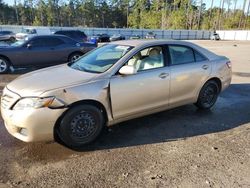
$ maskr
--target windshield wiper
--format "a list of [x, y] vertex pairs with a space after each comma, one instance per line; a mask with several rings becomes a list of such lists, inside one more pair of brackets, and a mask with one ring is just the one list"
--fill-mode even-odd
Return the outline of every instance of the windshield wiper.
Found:
[[88, 69], [87, 69], [77, 64], [75, 64], [75, 66], [74, 64], [72, 68], [82, 71], [86, 72], [95, 73], [103, 73], [99, 71], [95, 71]]

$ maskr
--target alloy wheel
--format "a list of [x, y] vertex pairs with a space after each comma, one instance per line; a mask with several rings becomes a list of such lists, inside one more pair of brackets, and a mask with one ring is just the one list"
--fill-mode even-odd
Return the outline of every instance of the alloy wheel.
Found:
[[74, 54], [71, 58], [71, 62], [74, 62], [81, 56], [77, 54], [75, 56]]
[[0, 60], [0, 73], [2, 73], [6, 71], [8, 67], [8, 65], [6, 61], [7, 60], [1, 59]]
[[204, 90], [201, 97], [201, 101], [203, 104], [203, 105], [208, 107], [213, 105], [215, 102], [217, 98], [218, 92], [216, 85], [212, 84], [209, 84]]

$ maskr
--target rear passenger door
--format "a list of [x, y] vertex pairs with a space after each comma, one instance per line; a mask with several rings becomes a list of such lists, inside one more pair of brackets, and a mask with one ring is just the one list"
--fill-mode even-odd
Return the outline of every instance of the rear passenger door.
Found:
[[170, 90], [170, 98], [169, 105], [177, 106], [190, 103], [196, 102], [197, 98], [197, 94], [199, 93], [200, 89], [209, 76], [211, 71], [211, 65], [207, 58], [205, 57], [197, 51], [188, 46], [182, 45], [169, 45], [168, 48], [171, 61], [170, 66], [171, 77]]
[[47, 58], [46, 63], [49, 64], [56, 64], [63, 63], [67, 62], [67, 61], [69, 54], [70, 49], [69, 51], [67, 44], [61, 39], [56, 37], [55, 38], [47, 37], [49, 38], [45, 38], [44, 42], [45, 44], [44, 49], [47, 53]]
[[40, 38], [34, 38], [36, 39], [30, 41], [30, 43], [31, 47], [27, 49], [26, 54], [27, 54], [26, 58], [29, 63], [29, 64], [33, 64], [39, 66], [51, 64], [55, 64], [60, 63], [65, 55], [64, 49], [66, 49], [63, 47], [64, 43], [63, 41], [57, 38], [47, 37], [42, 37]]

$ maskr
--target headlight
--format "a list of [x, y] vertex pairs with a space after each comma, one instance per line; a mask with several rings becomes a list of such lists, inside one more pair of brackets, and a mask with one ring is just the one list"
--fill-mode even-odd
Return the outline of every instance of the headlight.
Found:
[[24, 98], [20, 100], [14, 105], [13, 110], [20, 110], [34, 108], [38, 109], [36, 108], [48, 107], [52, 104], [55, 98], [56, 97], [51, 97], [39, 98], [35, 97], [31, 97], [29, 98]]

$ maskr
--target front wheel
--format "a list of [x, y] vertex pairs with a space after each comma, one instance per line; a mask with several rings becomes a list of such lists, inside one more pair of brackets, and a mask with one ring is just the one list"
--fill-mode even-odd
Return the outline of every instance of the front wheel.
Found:
[[58, 128], [57, 129], [57, 133], [60, 139], [64, 144], [73, 149], [79, 149], [89, 143], [93, 141], [98, 137], [102, 130], [104, 125], [104, 120], [102, 112], [97, 107], [90, 105], [78, 105], [69, 110], [62, 119]]
[[206, 82], [202, 88], [199, 94], [199, 96], [197, 102], [195, 104], [198, 108], [203, 109], [209, 109], [214, 105], [217, 100], [219, 93], [219, 87], [216, 81], [211, 80], [207, 82]]
[[10, 65], [9, 61], [2, 57], [0, 57], [0, 74], [7, 73], [10, 69]]

